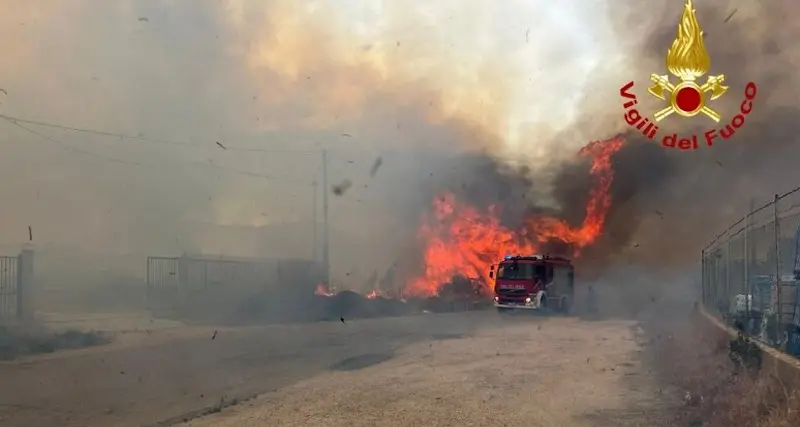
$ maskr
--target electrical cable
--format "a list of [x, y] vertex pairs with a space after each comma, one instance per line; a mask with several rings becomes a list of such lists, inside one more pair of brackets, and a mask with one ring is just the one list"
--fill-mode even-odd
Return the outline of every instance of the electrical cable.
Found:
[[[218, 142], [203, 143], [191, 142], [165, 139], [134, 135], [130, 135], [87, 128], [74, 127], [35, 120], [24, 119], [6, 115], [0, 113], [0, 118], [16, 124], [25, 124], [52, 128], [101, 136], [132, 140], [136, 140], [167, 145], [180, 146], [196, 148], [209, 148]], [[319, 150], [268, 149], [240, 147], [224, 145], [224, 149], [231, 151], [274, 153], [313, 154], [318, 154]]]
[[[135, 166], [145, 166], [158, 167], [155, 165], [129, 161], [109, 156], [76, 147], [32, 129], [22, 124], [39, 124], [44, 123], [27, 120], [19, 120], [10, 116], [0, 114], [0, 118], [13, 125], [29, 133], [54, 144], [63, 150], [99, 158], [106, 161]], [[245, 171], [237, 169], [206, 162], [190, 162], [186, 164], [199, 165], [239, 175], [258, 178], [309, 185], [314, 185], [314, 183], [295, 179], [278, 177], [255, 172]], [[89, 130], [85, 130], [57, 125], [52, 125], [51, 127], [67, 130], [96, 134], [102, 136], [121, 136], [118, 134]], [[299, 153], [303, 154], [314, 152], [294, 151], [284, 151], [282, 152]], [[167, 141], [165, 140], [154, 140], [157, 141]]]

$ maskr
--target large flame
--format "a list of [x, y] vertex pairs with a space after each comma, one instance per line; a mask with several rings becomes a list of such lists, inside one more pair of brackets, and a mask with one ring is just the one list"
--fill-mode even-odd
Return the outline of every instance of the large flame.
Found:
[[677, 77], [688, 80], [692, 80], [707, 73], [710, 67], [710, 58], [704, 45], [703, 32], [696, 17], [691, 0], [687, 0], [678, 29], [676, 38], [668, 51], [666, 62], [668, 70]]
[[595, 184], [589, 195], [585, 218], [580, 226], [574, 227], [563, 220], [551, 217], [530, 218], [523, 230], [512, 230], [502, 225], [496, 213], [496, 207], [492, 206], [484, 213], [473, 207], [460, 204], [453, 194], [444, 194], [433, 201], [433, 221], [425, 221], [418, 234], [427, 244], [424, 254], [424, 273], [407, 285], [404, 294], [410, 296], [426, 296], [437, 295], [441, 286], [451, 280], [454, 275], [480, 279], [487, 288], [491, 282], [488, 276], [488, 266], [508, 254], [532, 254], [538, 252], [542, 244], [551, 241], [562, 241], [572, 246], [575, 256], [579, 256], [581, 249], [595, 241], [601, 234], [611, 203], [610, 188], [613, 180], [612, 155], [622, 147], [623, 141], [621, 138], [592, 142], [581, 149], [579, 154], [591, 158], [591, 174], [595, 180]]

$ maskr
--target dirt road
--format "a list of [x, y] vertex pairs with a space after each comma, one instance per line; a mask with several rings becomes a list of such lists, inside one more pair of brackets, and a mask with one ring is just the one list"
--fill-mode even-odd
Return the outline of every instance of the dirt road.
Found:
[[[652, 378], [640, 364], [631, 324], [619, 321], [587, 322], [569, 318], [502, 317], [491, 311], [353, 321], [226, 330], [214, 333], [133, 346], [120, 346], [39, 360], [0, 364], [0, 426], [166, 426], [189, 420], [190, 426], [408, 426], [488, 425], [525, 426], [655, 426], [657, 389]], [[211, 415], [197, 417], [222, 402], [239, 403]], [[258, 398], [241, 402], [259, 393]]]

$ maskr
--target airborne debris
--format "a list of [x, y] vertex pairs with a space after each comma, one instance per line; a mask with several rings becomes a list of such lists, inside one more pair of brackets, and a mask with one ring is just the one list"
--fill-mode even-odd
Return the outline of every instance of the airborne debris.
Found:
[[341, 196], [352, 186], [352, 182], [349, 180], [345, 179], [339, 184], [333, 186], [332, 188], [332, 192], [337, 196]]
[[720, 167], [724, 167], [723, 163], [721, 161], [717, 160], [716, 162]]
[[147, 22], [150, 20], [146, 17], [140, 17], [139, 16], [138, 21], [143, 22]]
[[1, 88], [0, 87], [0, 92], [5, 93], [3, 94], [8, 95], [8, 93], [5, 89]]
[[221, 142], [217, 141], [216, 140], [216, 145], [223, 149], [223, 150], [227, 150], [227, 149]]
[[342, 133], [341, 136], [348, 137], [352, 137], [352, 135], [348, 133]]
[[728, 23], [730, 20], [735, 14], [738, 10], [738, 8], [735, 8], [725, 19], [723, 22], [724, 23]]
[[218, 332], [216, 329], [213, 332], [213, 334], [211, 338], [213, 341], [216, 337]]
[[370, 177], [373, 178], [375, 177], [377, 173], [383, 162], [382, 157], [378, 156], [375, 160], [370, 170]]
[[346, 324], [345, 319], [342, 317], [340, 317], [340, 321], [344, 324]]
[[29, 236], [29, 241], [31, 241], [31, 243], [33, 239], [32, 238], [32, 228], [29, 224], [28, 228]]
[[659, 217], [663, 219], [663, 213], [658, 210], [655, 210], [655, 212]]

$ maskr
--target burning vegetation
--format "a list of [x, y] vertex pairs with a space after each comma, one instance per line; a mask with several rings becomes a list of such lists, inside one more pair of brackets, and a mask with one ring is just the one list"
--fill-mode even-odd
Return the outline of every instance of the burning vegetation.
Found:
[[[580, 257], [583, 249], [595, 242], [602, 233], [612, 203], [611, 188], [614, 178], [612, 158], [623, 146], [624, 140], [621, 136], [607, 140], [593, 141], [580, 149], [577, 155], [588, 162], [591, 184], [588, 193], [582, 221], [577, 225], [557, 216], [540, 213], [527, 213], [518, 227], [511, 226], [502, 220], [503, 203], [492, 204], [484, 209], [460, 198], [454, 192], [444, 192], [433, 199], [430, 213], [424, 216], [417, 237], [422, 245], [422, 258], [421, 273], [405, 283], [400, 298], [454, 297], [456, 293], [464, 300], [491, 294], [488, 266], [508, 254], [527, 254], [540, 253], [558, 247], [564, 256]], [[316, 296], [331, 297], [337, 295], [325, 284], [320, 282], [315, 291]], [[364, 296], [369, 299], [391, 297], [384, 291], [374, 289]]]
[[450, 283], [454, 276], [477, 278], [485, 287], [489, 287], [488, 266], [500, 259], [506, 254], [528, 254], [539, 253], [548, 244], [554, 242], [566, 245], [574, 258], [580, 256], [581, 249], [594, 242], [602, 233], [605, 220], [611, 206], [610, 191], [614, 176], [611, 158], [623, 145], [623, 139], [618, 137], [608, 140], [591, 142], [580, 150], [578, 154], [590, 159], [590, 174], [595, 182], [589, 192], [584, 219], [580, 225], [575, 226], [562, 219], [544, 215], [530, 215], [524, 220], [522, 228], [512, 229], [502, 223], [499, 214], [502, 207], [493, 205], [482, 211], [472, 206], [459, 202], [452, 193], [447, 193], [434, 199], [432, 215], [424, 221], [419, 233], [420, 240], [425, 241], [423, 274], [406, 285], [404, 295], [420, 297], [439, 295], [443, 285]]

